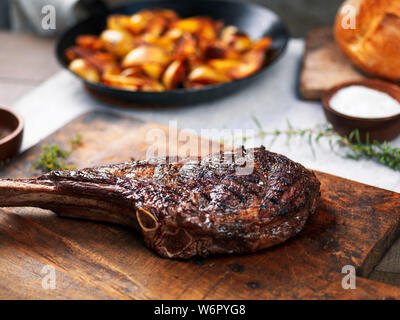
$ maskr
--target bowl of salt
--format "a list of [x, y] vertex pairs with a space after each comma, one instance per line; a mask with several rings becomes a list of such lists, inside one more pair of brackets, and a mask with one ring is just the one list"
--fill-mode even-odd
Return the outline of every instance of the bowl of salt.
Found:
[[379, 80], [370, 79], [343, 83], [332, 88], [325, 92], [322, 98], [322, 102], [326, 118], [332, 125], [335, 131], [344, 136], [348, 136], [353, 130], [358, 130], [362, 141], [371, 141], [376, 140], [380, 142], [392, 140], [400, 135], [400, 87], [392, 83]]

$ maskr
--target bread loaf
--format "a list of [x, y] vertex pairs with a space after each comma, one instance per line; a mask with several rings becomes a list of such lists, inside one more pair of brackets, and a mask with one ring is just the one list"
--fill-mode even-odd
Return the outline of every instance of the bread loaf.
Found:
[[346, 0], [339, 10], [336, 18], [334, 30], [336, 42], [347, 57], [349, 57], [353, 64], [365, 72], [370, 75], [386, 78], [391, 80], [400, 81], [400, 0]]

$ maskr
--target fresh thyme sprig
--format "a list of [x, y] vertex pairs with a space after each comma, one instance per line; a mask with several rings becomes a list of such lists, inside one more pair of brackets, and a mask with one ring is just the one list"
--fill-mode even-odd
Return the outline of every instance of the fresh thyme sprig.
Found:
[[[364, 143], [360, 136], [359, 130], [355, 130], [348, 136], [342, 136], [333, 130], [332, 126], [327, 123], [321, 124], [314, 128], [302, 129], [294, 128], [288, 120], [288, 128], [284, 130], [278, 130], [268, 131], [264, 130], [258, 118], [252, 117], [258, 129], [258, 133], [251, 138], [259, 138], [264, 139], [270, 135], [272, 138], [268, 147], [271, 147], [278, 137], [284, 135], [287, 137], [287, 144], [295, 136], [307, 138], [309, 144], [314, 157], [315, 153], [314, 144], [319, 142], [321, 138], [327, 139], [332, 151], [336, 152], [335, 146], [345, 150], [344, 157], [355, 160], [366, 159], [377, 161], [383, 165], [395, 170], [400, 170], [400, 148], [391, 147], [388, 142], [381, 143], [375, 140], [371, 142], [368, 135], [367, 135]], [[246, 137], [244, 141], [251, 137]]]
[[70, 141], [70, 143], [72, 147], [72, 148], [76, 148], [76, 147], [81, 145], [82, 143], [82, 135], [80, 134], [78, 134], [75, 138]]
[[71, 154], [78, 146], [82, 144], [82, 136], [78, 134], [75, 138], [70, 141], [71, 150], [65, 150], [61, 148], [58, 144], [46, 144], [42, 147], [41, 152], [37, 161], [33, 163], [32, 168], [35, 170], [40, 170], [44, 172], [48, 172], [56, 170], [69, 170], [77, 168], [73, 165], [69, 165], [65, 164], [65, 160], [69, 158]]
[[64, 160], [68, 159], [72, 151], [63, 150], [58, 144], [45, 144], [42, 148], [39, 157], [37, 161], [33, 163], [32, 168], [36, 170], [40, 170], [46, 172], [57, 170], [62, 170], [73, 169], [73, 166], [64, 164]]

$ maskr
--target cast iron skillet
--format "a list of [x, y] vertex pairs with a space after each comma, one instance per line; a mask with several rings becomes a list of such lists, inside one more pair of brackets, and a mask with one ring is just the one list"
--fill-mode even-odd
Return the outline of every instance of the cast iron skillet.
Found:
[[97, 4], [91, 8], [92, 16], [69, 29], [59, 39], [56, 46], [56, 54], [59, 61], [66, 70], [68, 66], [64, 53], [67, 48], [74, 45], [77, 36], [83, 34], [98, 34], [105, 29], [107, 15], [113, 13], [126, 14], [130, 15], [144, 8], [168, 8], [173, 10], [183, 17], [200, 15], [209, 16], [216, 20], [220, 20], [227, 24], [234, 25], [248, 34], [253, 39], [258, 39], [264, 36], [271, 36], [273, 41], [264, 66], [258, 71], [249, 77], [221, 84], [208, 86], [198, 89], [180, 89], [162, 92], [152, 92], [130, 91], [111, 87], [98, 83], [93, 83], [83, 80], [88, 87], [99, 93], [116, 99], [140, 104], [163, 105], [173, 105], [192, 104], [211, 100], [228, 94], [242, 88], [265, 72], [270, 65], [274, 62], [284, 53], [289, 37], [287, 29], [279, 17], [270, 10], [258, 5], [220, 0], [172, 0], [166, 1], [154, 0], [138, 2], [109, 10], [99, 1], [93, 1]]

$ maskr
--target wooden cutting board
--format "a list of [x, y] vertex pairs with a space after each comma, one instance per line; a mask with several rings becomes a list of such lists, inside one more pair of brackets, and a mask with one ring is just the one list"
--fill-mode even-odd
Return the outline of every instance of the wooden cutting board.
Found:
[[345, 82], [359, 80], [367, 78], [352, 65], [349, 59], [342, 54], [334, 39], [332, 28], [318, 28], [311, 31], [306, 38], [306, 44], [304, 57], [299, 80], [299, 93], [301, 97], [306, 100], [320, 100], [325, 91], [338, 84]]
[[[168, 260], [159, 257], [146, 248], [139, 234], [134, 230], [109, 224], [59, 218], [53, 212], [32, 208], [0, 208], [0, 298], [25, 299], [272, 299], [385, 299], [400, 298], [400, 288], [372, 281], [362, 277], [367, 276], [399, 233], [400, 213], [400, 194], [379, 189], [323, 173], [316, 172], [322, 184], [322, 196], [316, 214], [310, 218], [304, 230], [296, 237], [279, 246], [253, 254], [238, 256], [215, 256], [205, 259], [194, 259], [187, 261]], [[75, 120], [17, 158], [0, 172], [0, 177], [18, 177], [36, 175], [30, 166], [40, 152], [41, 145], [46, 142], [68, 146], [68, 141], [81, 133], [83, 144], [71, 155], [71, 161], [80, 167], [144, 158], [148, 146], [146, 135], [151, 128], [168, 132], [164, 126], [106, 113], [89, 113]], [[341, 285], [344, 276], [341, 272], [344, 265], [353, 265], [357, 271], [356, 289], [344, 290]], [[55, 267], [56, 289], [43, 290], [42, 281], [48, 272], [47, 266]], [[206, 140], [199, 140], [201, 145], [208, 144]]]

